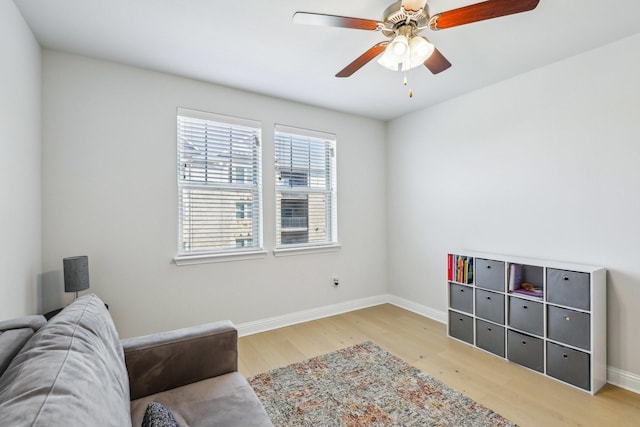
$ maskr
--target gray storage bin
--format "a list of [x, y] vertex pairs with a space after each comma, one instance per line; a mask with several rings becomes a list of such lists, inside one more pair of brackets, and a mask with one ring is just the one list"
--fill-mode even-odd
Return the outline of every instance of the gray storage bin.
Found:
[[501, 357], [505, 357], [505, 334], [504, 327], [477, 319], [476, 322], [476, 346], [497, 355]]
[[473, 318], [469, 316], [460, 313], [449, 311], [449, 336], [462, 340], [470, 344], [474, 344], [474, 337]]
[[449, 295], [450, 299], [449, 303], [451, 308], [473, 314], [473, 288], [469, 286], [462, 285], [450, 283], [450, 291]]
[[543, 372], [544, 368], [544, 351], [542, 339], [519, 333], [508, 329], [507, 334], [507, 359], [536, 371]]
[[475, 263], [475, 286], [502, 292], [505, 292], [505, 263], [502, 261], [495, 261], [486, 259], [476, 258]]
[[553, 377], [586, 390], [590, 390], [590, 355], [587, 353], [561, 346], [547, 341], [547, 374]]
[[508, 322], [509, 326], [520, 330], [541, 336], [543, 336], [544, 328], [544, 309], [543, 305], [544, 304], [521, 298], [513, 297], [509, 297], [509, 307]]
[[588, 350], [590, 349], [590, 314], [553, 306], [548, 306], [548, 327], [548, 338], [557, 341]]
[[552, 303], [585, 310], [590, 310], [590, 275], [586, 273], [554, 269], [549, 268], [547, 271], [547, 301]]
[[505, 318], [505, 313], [504, 294], [503, 294], [477, 289], [476, 292], [476, 316], [497, 323], [504, 324]]

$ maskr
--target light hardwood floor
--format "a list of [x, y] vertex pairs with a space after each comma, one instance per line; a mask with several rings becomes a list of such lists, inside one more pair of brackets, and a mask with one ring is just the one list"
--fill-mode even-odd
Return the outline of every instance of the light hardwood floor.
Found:
[[239, 370], [246, 377], [366, 341], [370, 341], [453, 388], [499, 413], [522, 427], [535, 426], [640, 426], [640, 395], [606, 384], [595, 397], [447, 337], [445, 325], [389, 304], [385, 304], [340, 315], [239, 338]]

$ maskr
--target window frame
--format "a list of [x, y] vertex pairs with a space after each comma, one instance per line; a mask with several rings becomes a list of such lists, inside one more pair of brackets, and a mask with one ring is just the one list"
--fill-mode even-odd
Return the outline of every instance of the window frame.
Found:
[[[194, 110], [179, 107], [176, 113], [177, 139], [176, 143], [177, 153], [177, 206], [178, 210], [177, 237], [177, 254], [174, 258], [175, 265], [184, 265], [223, 261], [231, 259], [252, 259], [262, 257], [266, 254], [263, 247], [263, 212], [262, 169], [263, 158], [262, 149], [262, 125], [259, 121]], [[213, 129], [228, 128], [230, 132], [236, 131], [245, 132], [255, 137], [255, 143], [251, 150], [249, 172], [245, 165], [234, 165], [232, 155], [234, 147], [233, 137], [229, 138], [229, 155], [231, 159], [227, 165], [215, 167], [228, 168], [229, 181], [218, 179], [209, 179], [209, 146], [216, 152], [222, 152], [220, 147], [227, 143], [224, 138], [208, 140], [206, 136], [199, 142], [204, 148], [204, 162], [208, 166], [202, 166], [204, 177], [198, 180], [186, 178], [185, 148], [183, 131], [190, 119], [193, 123], [202, 122], [203, 129], [207, 129], [209, 123]], [[224, 210], [225, 203], [233, 207], [232, 212], [228, 212], [229, 220], [243, 222], [243, 226], [251, 229], [251, 236], [231, 236], [227, 246], [199, 249], [185, 248], [185, 221], [184, 217], [185, 205], [183, 197], [191, 191], [209, 192], [208, 210], [216, 203], [219, 209]], [[250, 196], [249, 201], [235, 199], [236, 195], [226, 197], [222, 195], [216, 198], [212, 193], [224, 191], [241, 193], [246, 191]], [[237, 203], [243, 203], [243, 218], [237, 218]], [[238, 238], [251, 243], [250, 247], [238, 247]], [[215, 224], [220, 230], [224, 230], [226, 226], [222, 224]], [[193, 241], [193, 235], [189, 238]]]
[[[275, 247], [273, 251], [276, 256], [296, 255], [300, 253], [309, 253], [333, 251], [340, 248], [338, 237], [338, 225], [337, 168], [337, 138], [335, 134], [284, 125], [276, 123], [274, 127], [274, 184], [275, 196], [274, 205]], [[292, 243], [286, 244], [282, 243], [282, 193], [289, 193], [293, 196], [289, 199], [293, 200], [297, 196], [322, 193], [326, 195], [325, 230], [327, 240], [319, 242]], [[300, 169], [297, 176], [292, 163], [289, 169], [289, 181], [297, 180], [298, 185], [303, 183], [302, 174], [306, 173], [305, 177], [307, 181], [306, 187], [291, 185], [288, 190], [278, 184], [278, 179], [282, 177], [282, 166], [278, 164], [279, 140], [279, 135], [287, 135], [294, 138], [307, 139], [316, 143], [323, 142], [325, 152], [329, 152], [328, 160], [322, 170], [325, 175], [326, 185], [324, 190], [313, 189], [309, 183], [313, 174], [311, 165], [305, 169]], [[299, 209], [307, 211], [307, 233], [309, 226], [309, 221], [308, 213], [311, 208], [307, 205]], [[311, 146], [308, 154], [311, 156]]]

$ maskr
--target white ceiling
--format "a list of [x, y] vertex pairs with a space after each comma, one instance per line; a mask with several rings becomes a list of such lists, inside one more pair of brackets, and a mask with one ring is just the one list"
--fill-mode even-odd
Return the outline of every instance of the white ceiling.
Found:
[[[636, 0], [620, 0], [613, 2], [589, 0], [542, 0], [533, 11], [439, 31], [425, 30], [422, 34], [427, 36], [454, 66], [434, 76], [423, 66], [408, 72], [409, 87], [402, 86], [402, 73], [388, 71], [372, 61], [349, 78], [335, 78], [335, 74], [374, 44], [385, 39], [380, 32], [292, 24], [292, 16], [296, 10], [380, 20], [383, 12], [394, 0], [255, 0], [233, 1], [207, 0], [14, 0], [41, 46], [114, 61], [346, 112], [387, 120], [437, 103], [640, 32], [640, 2]], [[432, 14], [479, 2], [472, 0], [428, 0]], [[408, 97], [408, 87], [414, 91], [413, 99]]]

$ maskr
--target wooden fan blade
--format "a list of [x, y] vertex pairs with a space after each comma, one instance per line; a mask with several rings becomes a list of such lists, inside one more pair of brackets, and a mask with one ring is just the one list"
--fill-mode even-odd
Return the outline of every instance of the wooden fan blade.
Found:
[[401, 4], [405, 11], [411, 13], [415, 13], [424, 8], [425, 4], [426, 4], [426, 0], [402, 0]]
[[452, 65], [441, 53], [438, 49], [434, 49], [434, 51], [428, 59], [424, 63], [425, 67], [426, 67], [430, 70], [432, 74], [437, 74], [447, 69]]
[[337, 27], [367, 30], [377, 30], [383, 26], [384, 24], [377, 21], [365, 19], [339, 16], [304, 12], [296, 12], [293, 17], [293, 22], [297, 24], [315, 25], [322, 26]]
[[435, 15], [431, 18], [429, 23], [432, 30], [438, 30], [490, 19], [532, 10], [537, 7], [539, 0], [489, 0], [483, 2], [448, 11]]
[[377, 56], [384, 51], [389, 42], [387, 40], [382, 42], [378, 43], [372, 47], [342, 70], [336, 74], [336, 77], [349, 77], [363, 66], [369, 62]]

